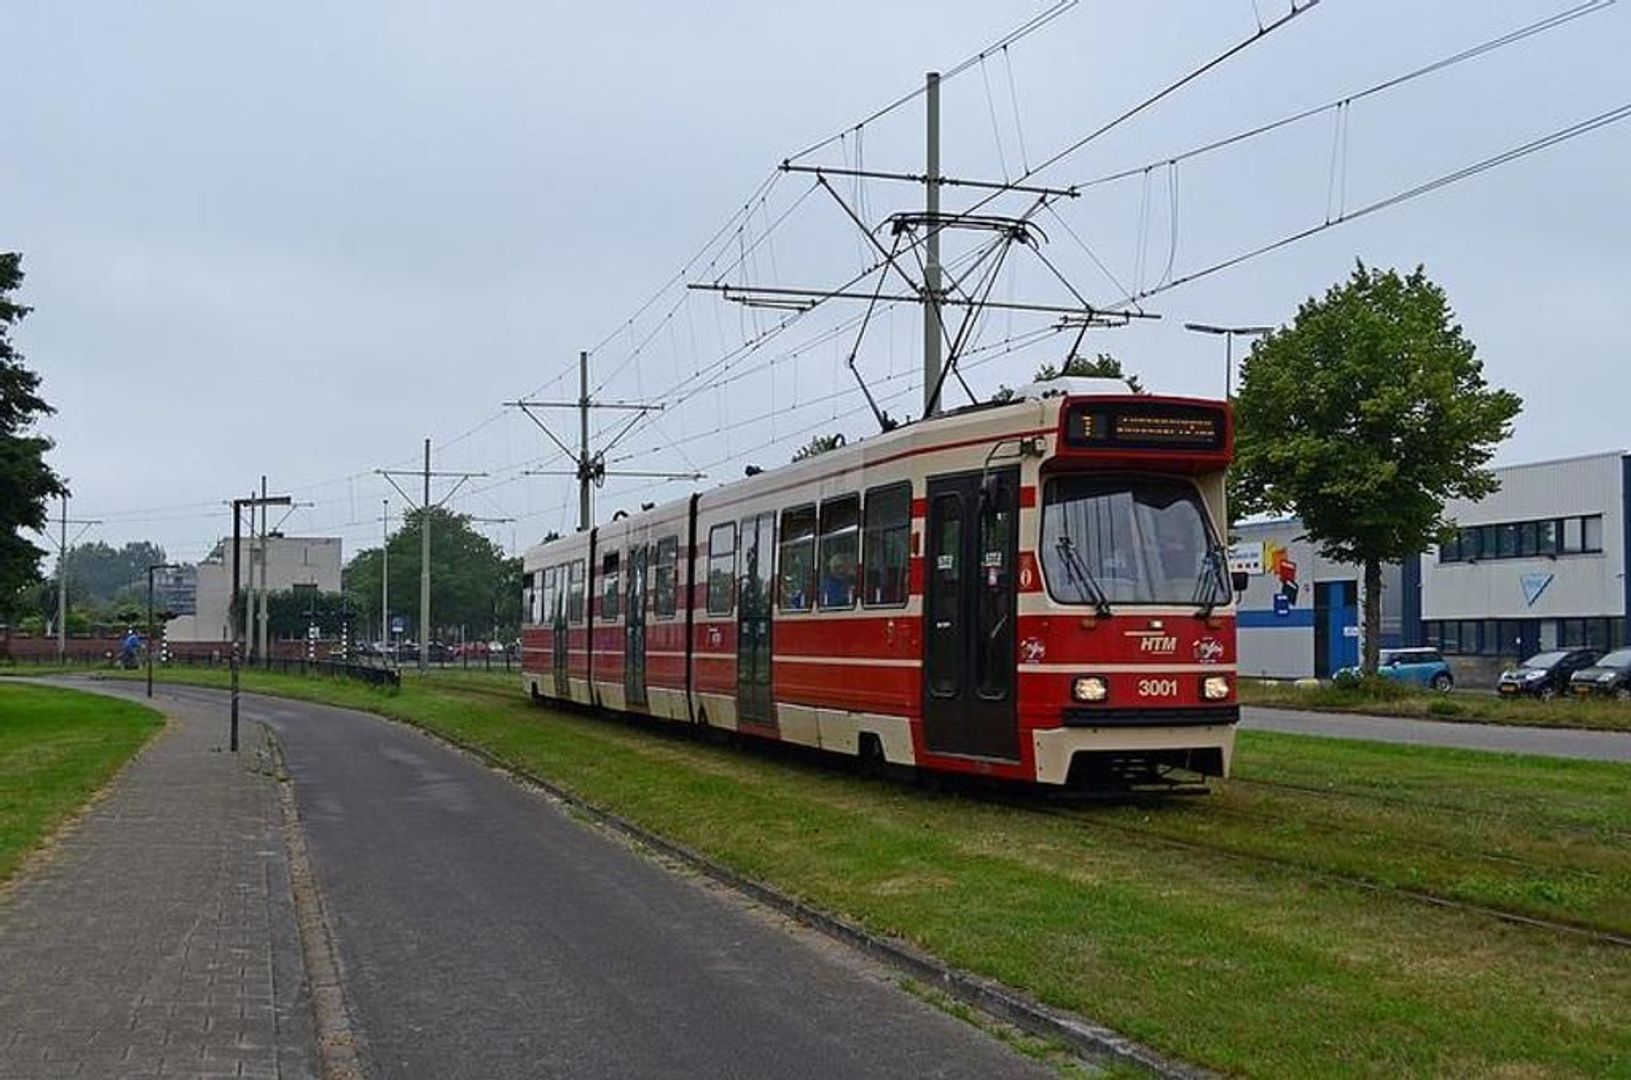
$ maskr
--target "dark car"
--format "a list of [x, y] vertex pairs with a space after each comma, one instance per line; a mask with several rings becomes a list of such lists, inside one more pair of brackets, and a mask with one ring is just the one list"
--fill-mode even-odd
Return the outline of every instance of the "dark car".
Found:
[[1553, 650], [1539, 653], [1525, 660], [1517, 667], [1502, 672], [1497, 685], [1498, 693], [1503, 696], [1526, 695], [1548, 700], [1569, 690], [1571, 678], [1575, 672], [1591, 666], [1599, 655], [1595, 650], [1585, 649]]
[[1631, 700], [1631, 648], [1622, 648], [1613, 651], [1602, 657], [1592, 665], [1575, 672], [1570, 681], [1571, 692], [1578, 696], [1602, 695], [1615, 697], [1620, 700]]

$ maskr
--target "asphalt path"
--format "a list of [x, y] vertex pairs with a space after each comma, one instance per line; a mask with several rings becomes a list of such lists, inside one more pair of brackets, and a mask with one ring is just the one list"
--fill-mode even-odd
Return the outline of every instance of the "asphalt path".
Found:
[[1460, 723], [1393, 717], [1243, 706], [1241, 728], [1327, 737], [1604, 761], [1631, 762], [1631, 733], [1487, 724]]
[[[549, 800], [419, 732], [357, 712], [244, 694], [243, 719], [268, 722], [279, 738], [340, 961], [348, 1006], [372, 1072], [382, 1077], [993, 1077], [1053, 1075], [987, 1034], [920, 1001], [846, 950], [668, 868], [569, 816]], [[220, 702], [226, 716], [223, 692], [165, 686], [159, 695]]]

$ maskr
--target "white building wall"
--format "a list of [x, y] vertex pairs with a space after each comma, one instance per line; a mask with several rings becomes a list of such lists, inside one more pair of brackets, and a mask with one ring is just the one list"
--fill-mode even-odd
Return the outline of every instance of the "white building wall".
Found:
[[[1623, 541], [1622, 452], [1609, 453], [1495, 469], [1502, 486], [1497, 493], [1478, 501], [1456, 500], [1447, 505], [1446, 516], [1460, 527], [1602, 514], [1602, 552], [1441, 563], [1436, 548], [1422, 558], [1422, 619], [1551, 619], [1561, 617], [1624, 616], [1625, 553]], [[1530, 574], [1549, 574], [1553, 577], [1533, 603], [1528, 602], [1522, 579]]]
[[[334, 537], [317, 538], [271, 536], [266, 541], [266, 587], [270, 592], [286, 591], [298, 586], [314, 586], [322, 592], [340, 592], [342, 585], [342, 539]], [[166, 632], [170, 641], [222, 641], [230, 639], [231, 567], [224, 561], [230, 557], [231, 539], [220, 544], [221, 558], [198, 564], [196, 615], [179, 617], [167, 624]], [[259, 587], [261, 555], [258, 539], [245, 538], [240, 545], [241, 588]]]

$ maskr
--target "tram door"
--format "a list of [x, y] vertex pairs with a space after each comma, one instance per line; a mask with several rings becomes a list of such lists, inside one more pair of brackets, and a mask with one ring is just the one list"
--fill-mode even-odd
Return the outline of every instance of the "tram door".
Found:
[[738, 592], [737, 679], [737, 717], [739, 722], [773, 728], [776, 723], [772, 701], [771, 670], [772, 634], [771, 611], [771, 587], [775, 546], [773, 512], [742, 519], [738, 558], [741, 566]]
[[933, 752], [1012, 760], [1020, 758], [1015, 705], [1016, 646], [1017, 468], [980, 473], [929, 478], [925, 567], [923, 728], [926, 745]]
[[647, 704], [646, 679], [646, 628], [648, 549], [647, 545], [636, 545], [629, 550], [628, 556], [625, 615], [626, 630], [624, 667], [626, 707], [644, 709]]
[[548, 614], [552, 631], [552, 666], [556, 698], [566, 700], [569, 694], [568, 669], [568, 639], [569, 631], [567, 619], [568, 563], [547, 571], [554, 583], [553, 588], [546, 590], [550, 598], [550, 610]]

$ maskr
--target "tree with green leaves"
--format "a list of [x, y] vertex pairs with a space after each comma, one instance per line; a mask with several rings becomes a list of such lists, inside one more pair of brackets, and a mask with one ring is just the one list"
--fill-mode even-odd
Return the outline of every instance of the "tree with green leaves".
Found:
[[1145, 393], [1137, 375], [1126, 373], [1119, 359], [1106, 352], [1100, 352], [1093, 359], [1074, 354], [1066, 360], [1062, 367], [1057, 368], [1050, 363], [1044, 363], [1036, 373], [1036, 381], [1047, 381], [1061, 377], [1091, 377], [1115, 379], [1125, 382], [1133, 393]]
[[[471, 528], [469, 517], [440, 508], [431, 509], [431, 594], [434, 636], [447, 636], [463, 625], [468, 636], [511, 636], [520, 625], [521, 559], [507, 558], [501, 548]], [[390, 596], [393, 613], [407, 617], [411, 637], [424, 637], [416, 624], [420, 598], [421, 531], [425, 510], [409, 511], [403, 527], [389, 537]], [[380, 624], [381, 548], [361, 550], [344, 568], [344, 588], [361, 637], [376, 631]]]
[[1445, 534], [1444, 503], [1451, 498], [1480, 498], [1496, 490], [1498, 482], [1487, 466], [1500, 442], [1509, 436], [1522, 404], [1516, 394], [1488, 386], [1474, 346], [1456, 322], [1445, 294], [1419, 267], [1409, 275], [1359, 265], [1347, 281], [1302, 304], [1293, 323], [1256, 342], [1244, 365], [1236, 404], [1237, 448], [1231, 488], [1238, 513], [1295, 513], [1324, 557], [1362, 564], [1364, 577], [1364, 672], [1373, 674], [1377, 668], [1382, 564], [1415, 557]]
[[22, 357], [11, 342], [10, 331], [31, 310], [12, 299], [23, 280], [20, 254], [0, 252], [0, 616], [9, 615], [23, 595], [23, 588], [37, 579], [42, 550], [20, 535], [22, 530], [41, 530], [46, 524], [46, 500], [66, 493], [66, 487], [44, 461], [44, 454], [53, 446], [50, 440], [32, 433], [35, 422], [55, 411], [37, 394], [41, 377], [24, 366]]
[[793, 456], [791, 460], [797, 462], [805, 460], [844, 446], [846, 441], [844, 434], [835, 432], [827, 435], [818, 435], [812, 438], [810, 442], [798, 450]]
[[[1069, 357], [1061, 367], [1045, 362], [1037, 369], [1035, 381], [1044, 382], [1063, 377], [1095, 377], [1116, 379], [1125, 382], [1132, 393], [1145, 393], [1137, 375], [1127, 374], [1119, 360], [1109, 353], [1102, 352], [1091, 358], [1075, 355]], [[1002, 384], [990, 400], [997, 403], [1004, 403], [1015, 399], [1017, 391]]]
[[145, 593], [147, 567], [168, 562], [163, 548], [148, 541], [134, 541], [117, 548], [100, 540], [71, 547], [69, 555], [70, 599], [82, 598], [89, 605], [102, 606], [112, 604], [124, 593], [136, 588]]

